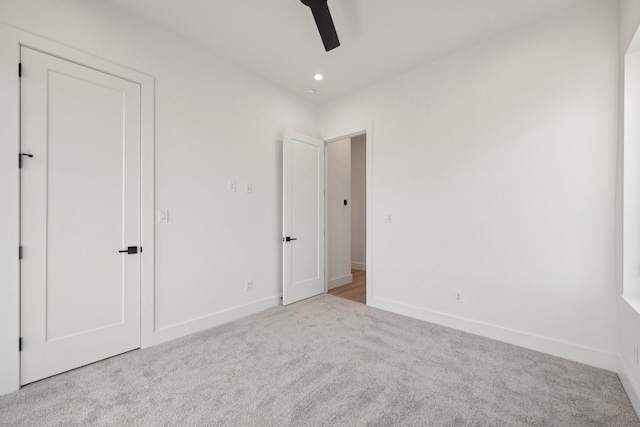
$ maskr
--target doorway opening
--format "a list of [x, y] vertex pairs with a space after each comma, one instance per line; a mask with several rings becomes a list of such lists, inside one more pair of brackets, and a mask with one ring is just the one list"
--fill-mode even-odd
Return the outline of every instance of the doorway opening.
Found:
[[326, 143], [326, 198], [326, 264], [327, 289], [329, 294], [361, 303], [367, 304], [366, 270], [367, 202], [367, 154], [366, 133], [353, 136]]

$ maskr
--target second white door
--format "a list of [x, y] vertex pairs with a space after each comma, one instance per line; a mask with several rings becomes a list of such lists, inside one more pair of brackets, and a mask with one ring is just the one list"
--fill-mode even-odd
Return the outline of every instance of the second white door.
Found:
[[283, 299], [284, 306], [325, 292], [324, 237], [324, 158], [325, 150], [323, 141], [286, 130], [283, 140]]
[[140, 347], [140, 253], [119, 252], [130, 246], [140, 252], [140, 86], [135, 83], [37, 51], [22, 47], [21, 54], [23, 76], [21, 80], [22, 152], [34, 157], [23, 156], [21, 174], [21, 241], [23, 248], [21, 267], [21, 334], [23, 342], [21, 357], [21, 383], [25, 384]]

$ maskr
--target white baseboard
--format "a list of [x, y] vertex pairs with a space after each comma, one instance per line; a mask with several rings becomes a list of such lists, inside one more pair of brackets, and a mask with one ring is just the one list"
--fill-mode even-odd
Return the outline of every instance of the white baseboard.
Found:
[[366, 263], [354, 262], [351, 263], [351, 268], [355, 270], [364, 271], [366, 271]]
[[629, 398], [636, 413], [640, 418], [640, 388], [634, 379], [626, 365], [623, 360], [619, 356], [617, 364], [618, 368], [617, 371], [618, 375]]
[[611, 371], [616, 371], [619, 357], [615, 354], [562, 341], [535, 335], [520, 331], [456, 316], [375, 297], [367, 304], [373, 307], [393, 312], [470, 333], [559, 357]]
[[153, 346], [162, 343], [223, 324], [267, 309], [281, 304], [282, 303], [280, 294], [246, 304], [234, 307], [194, 319], [178, 324], [155, 330], [153, 336]]
[[329, 280], [328, 284], [328, 288], [331, 289], [350, 283], [353, 281], [353, 276], [350, 274], [344, 276]]

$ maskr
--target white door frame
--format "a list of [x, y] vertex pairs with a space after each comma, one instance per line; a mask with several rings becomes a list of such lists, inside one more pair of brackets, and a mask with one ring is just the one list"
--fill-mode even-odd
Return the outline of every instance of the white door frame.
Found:
[[18, 341], [20, 334], [20, 264], [16, 253], [20, 242], [20, 189], [17, 157], [20, 147], [20, 83], [18, 72], [21, 45], [140, 84], [141, 90], [141, 245], [144, 249], [141, 258], [141, 348], [148, 347], [154, 344], [154, 295], [155, 223], [154, 172], [155, 119], [154, 106], [155, 83], [153, 77], [109, 61], [4, 24], [0, 23], [0, 95], [0, 173], [0, 179], [5, 187], [0, 193], [2, 202], [1, 215], [3, 219], [0, 229], [0, 264], [4, 265], [0, 273], [0, 395], [18, 390], [20, 386], [20, 355], [18, 349]]
[[[374, 298], [373, 288], [373, 208], [373, 123], [369, 123], [364, 129], [351, 127], [339, 136], [332, 136], [328, 138], [324, 137], [325, 145], [325, 159], [327, 146], [330, 143], [364, 134], [366, 137], [366, 141], [365, 145], [366, 149], [366, 270], [367, 277], [366, 284], [366, 296], [367, 306]], [[325, 293], [329, 291], [328, 259], [328, 246], [327, 242], [328, 218], [326, 195], [325, 190]], [[327, 169], [327, 162], [325, 162], [325, 188], [326, 188], [328, 176]]]

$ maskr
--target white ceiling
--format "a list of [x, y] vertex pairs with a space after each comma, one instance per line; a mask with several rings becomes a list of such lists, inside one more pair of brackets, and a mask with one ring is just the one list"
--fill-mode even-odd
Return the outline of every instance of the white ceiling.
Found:
[[[342, 45], [329, 53], [325, 52], [310, 10], [297, 0], [104, 0], [159, 25], [276, 84], [317, 104], [324, 103], [416, 67], [429, 61], [577, 3], [584, 0], [329, 0], [329, 5]], [[324, 81], [315, 83], [313, 76], [319, 72], [325, 75]], [[314, 88], [316, 92], [313, 96], [306, 93], [306, 88]]]

